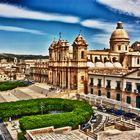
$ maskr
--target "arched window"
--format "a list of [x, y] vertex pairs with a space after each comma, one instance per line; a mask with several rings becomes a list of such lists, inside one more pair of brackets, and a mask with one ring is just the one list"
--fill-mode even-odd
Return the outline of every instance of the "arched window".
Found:
[[121, 50], [121, 46], [119, 44], [118, 49], [119, 50]]
[[95, 57], [95, 63], [99, 60], [97, 59], [99, 58]]
[[117, 60], [116, 56], [115, 58], [114, 56], [112, 59], [113, 62], [116, 62]]
[[127, 46], [126, 44], [125, 49], [127, 52]]
[[108, 58], [104, 57], [104, 63], [108, 60], [106, 59]]

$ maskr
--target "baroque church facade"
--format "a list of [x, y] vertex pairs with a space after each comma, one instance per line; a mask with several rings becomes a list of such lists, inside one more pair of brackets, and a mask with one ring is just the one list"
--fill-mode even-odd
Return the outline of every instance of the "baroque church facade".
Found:
[[59, 42], [53, 41], [49, 48], [49, 73], [48, 71], [49, 83], [50, 83], [55, 86], [58, 86], [62, 88], [66, 88], [70, 89], [79, 90], [80, 92], [81, 88], [83, 91], [84, 83], [86, 82], [87, 78], [87, 69], [88, 71], [87, 62], [87, 47], [88, 45], [83, 37], [79, 34], [74, 41], [72, 45], [72, 50], [70, 50], [69, 46], [67, 41], [64, 40], [60, 37], [58, 41]]
[[67, 41], [64, 40], [60, 37], [58, 41], [53, 41], [49, 48], [49, 62], [48, 81], [53, 85], [58, 86], [64, 88], [72, 89], [76, 89], [80, 91], [86, 91], [87, 87], [88, 76], [88, 72], [92, 69], [96, 70], [96, 72], [100, 71], [102, 69], [107, 69], [118, 70], [131, 69], [135, 68], [140, 67], [140, 52], [136, 52], [131, 49], [130, 46], [130, 40], [128, 34], [123, 28], [122, 22], [119, 21], [115, 30], [111, 35], [110, 40], [110, 49], [98, 50], [88, 50], [88, 45], [86, 41], [82, 35], [80, 34], [78, 35], [72, 44], [72, 49], [71, 51]]
[[[49, 59], [47, 63], [46, 70], [47, 71], [44, 76], [44, 72], [41, 72], [41, 64], [36, 65], [33, 69], [34, 73], [31, 73], [31, 76], [32, 80], [35, 80], [37, 75], [39, 78], [36, 79], [46, 79], [42, 81], [41, 80], [38, 82], [44, 82], [66, 89], [72, 89], [80, 91], [78, 92], [82, 92], [86, 93], [90, 92], [88, 88], [89, 80], [89, 75], [92, 73], [109, 73], [113, 75], [115, 73], [125, 73], [125, 74], [132, 70], [140, 67], [140, 50], [136, 50], [135, 47], [131, 47], [130, 44], [130, 40], [128, 34], [123, 28], [122, 22], [119, 21], [115, 30], [112, 32], [109, 43], [110, 44], [109, 49], [97, 50], [88, 50], [88, 45], [86, 41], [82, 35], [80, 34], [76, 37], [72, 44], [72, 50], [71, 48], [66, 40], [62, 39], [62, 37], [60, 37], [58, 41], [53, 41], [49, 47]], [[43, 77], [45, 76], [46, 78]]]

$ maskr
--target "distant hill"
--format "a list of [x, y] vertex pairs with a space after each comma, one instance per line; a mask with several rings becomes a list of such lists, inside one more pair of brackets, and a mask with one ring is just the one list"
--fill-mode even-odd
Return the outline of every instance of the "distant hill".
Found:
[[13, 61], [15, 57], [19, 60], [20, 59], [26, 60], [27, 59], [48, 59], [49, 57], [50, 56], [36, 55], [26, 55], [12, 54], [4, 53], [0, 53], [0, 61], [2, 59], [6, 59], [9, 63], [9, 61]]

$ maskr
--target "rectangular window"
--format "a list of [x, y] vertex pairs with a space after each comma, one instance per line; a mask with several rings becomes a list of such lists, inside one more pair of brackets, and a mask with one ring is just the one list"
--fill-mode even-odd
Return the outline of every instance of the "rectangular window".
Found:
[[93, 78], [90, 78], [90, 85], [93, 86], [94, 85], [93, 80]]
[[82, 51], [81, 54], [81, 58], [84, 59], [84, 51]]
[[120, 101], [121, 97], [120, 99], [120, 94], [118, 92], [116, 95], [116, 100], [119, 101]]
[[93, 88], [91, 88], [91, 94], [93, 94]]
[[98, 90], [98, 96], [101, 96], [101, 90]]
[[121, 81], [116, 81], [116, 90], [121, 90]]
[[138, 93], [140, 93], [140, 83], [137, 83], [136, 85]]
[[139, 64], [140, 62], [138, 57], [137, 60], [137, 64]]
[[107, 83], [106, 88], [109, 89], [111, 88], [111, 80], [107, 80]]
[[119, 50], [121, 50], [121, 46], [119, 44], [118, 49]]
[[126, 100], [128, 101], [125, 101], [129, 104], [131, 104], [131, 97], [129, 96], [128, 95]]
[[107, 92], [107, 98], [110, 98], [110, 92]]
[[131, 82], [127, 82], [126, 85], [126, 91], [128, 92], [132, 92], [132, 83]]
[[98, 82], [97, 87], [100, 88], [101, 86], [101, 79], [98, 79]]

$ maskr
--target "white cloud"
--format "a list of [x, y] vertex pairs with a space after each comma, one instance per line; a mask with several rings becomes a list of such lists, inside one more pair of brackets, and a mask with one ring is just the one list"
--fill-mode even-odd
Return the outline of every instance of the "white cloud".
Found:
[[0, 4], [0, 17], [15, 18], [31, 19], [36, 20], [51, 21], [56, 21], [70, 23], [77, 23], [79, 22], [79, 18], [74, 16], [65, 15], [61, 14], [53, 14], [40, 12], [36, 11], [31, 11], [33, 10], [26, 9], [22, 7], [18, 7], [13, 5], [7, 4]]
[[117, 10], [126, 14], [132, 15], [133, 16], [140, 17], [140, 0], [98, 0], [96, 1], [107, 6], [113, 9]]
[[[92, 42], [95, 43], [103, 45], [103, 47], [109, 47], [109, 42], [112, 32], [116, 29], [117, 23], [109, 22], [101, 20], [88, 19], [83, 21], [80, 24], [83, 26], [94, 29], [99, 29], [103, 31], [103, 32], [98, 33], [100, 34], [93, 34], [92, 38]], [[136, 32], [136, 27], [134, 23], [134, 25], [126, 23], [123, 23], [123, 26], [126, 31], [131, 34], [135, 34], [137, 31]]]
[[[107, 33], [111, 33], [110, 34], [116, 29], [117, 23], [109, 22], [101, 20], [88, 19], [83, 21], [80, 23], [83, 27], [84, 26], [90, 28], [96, 29], [100, 29]], [[134, 30], [135, 28], [135, 24], [134, 26], [131, 24], [123, 23], [123, 26], [126, 31], [131, 32], [136, 31]]]
[[6, 26], [0, 25], [0, 30], [4, 31], [17, 32], [21, 32], [34, 34], [39, 35], [44, 35], [44, 33], [40, 31], [36, 30], [34, 30], [23, 28], [11, 26]]
[[103, 45], [103, 47], [109, 47], [110, 34], [97, 34], [92, 37], [92, 42], [95, 43]]
[[103, 30], [107, 32], [113, 31], [113, 29], [114, 29], [116, 25], [113, 23], [102, 21], [100, 20], [88, 19], [81, 22], [82, 27], [83, 26], [91, 28], [99, 29]]

